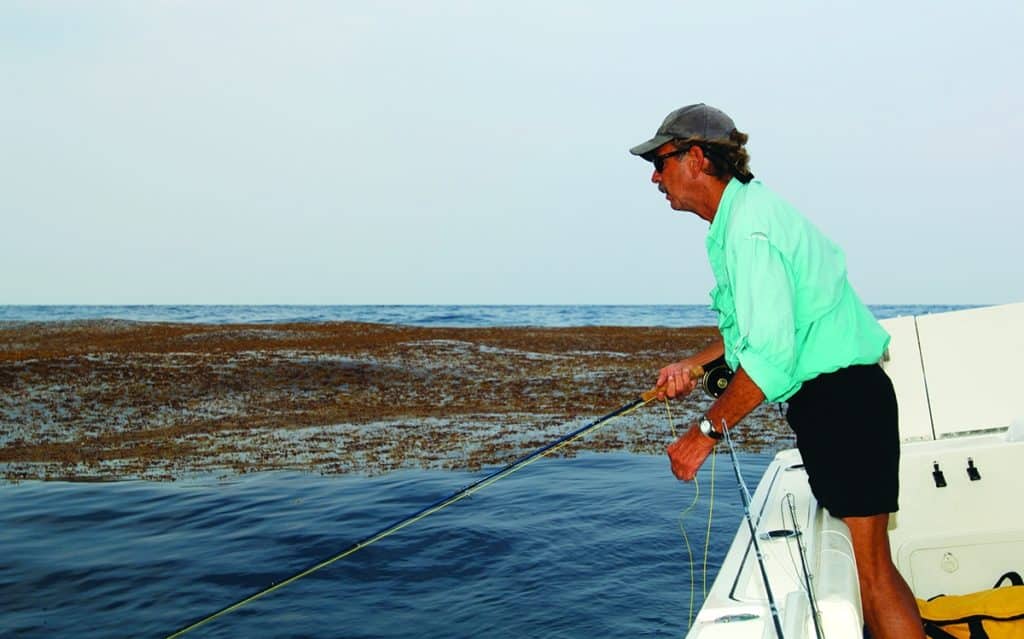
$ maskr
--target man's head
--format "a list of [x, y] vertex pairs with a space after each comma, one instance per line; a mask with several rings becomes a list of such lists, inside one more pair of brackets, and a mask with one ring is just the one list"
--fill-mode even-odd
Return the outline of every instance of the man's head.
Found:
[[715, 210], [708, 211], [709, 206], [718, 204], [712, 194], [721, 191], [733, 176], [745, 184], [754, 177], [749, 168], [749, 156], [744, 146], [749, 136], [738, 131], [731, 118], [722, 111], [701, 103], [684, 107], [670, 113], [651, 139], [632, 148], [630, 152], [654, 163], [654, 172], [651, 179], [667, 197], [673, 209], [693, 211], [705, 219], [711, 219]]

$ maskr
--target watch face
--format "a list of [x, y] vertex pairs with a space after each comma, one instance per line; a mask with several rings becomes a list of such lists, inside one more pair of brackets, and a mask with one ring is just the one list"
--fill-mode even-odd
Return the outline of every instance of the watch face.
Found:
[[713, 439], [720, 439], [724, 436], [713, 428], [712, 422], [706, 417], [700, 421], [699, 428], [703, 434]]

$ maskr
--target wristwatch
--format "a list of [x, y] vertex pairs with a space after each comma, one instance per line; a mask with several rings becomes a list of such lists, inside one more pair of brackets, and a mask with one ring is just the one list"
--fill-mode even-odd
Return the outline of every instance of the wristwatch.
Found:
[[713, 424], [709, 418], [705, 414], [699, 422], [699, 428], [702, 434], [716, 441], [723, 439], [723, 434], [714, 428]]

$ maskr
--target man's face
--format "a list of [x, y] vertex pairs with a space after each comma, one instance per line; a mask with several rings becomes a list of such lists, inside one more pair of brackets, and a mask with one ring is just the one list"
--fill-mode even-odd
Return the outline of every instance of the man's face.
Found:
[[655, 167], [650, 180], [658, 185], [659, 191], [666, 194], [666, 198], [672, 209], [682, 211], [693, 211], [692, 204], [692, 195], [695, 184], [695, 180], [690, 174], [688, 163], [692, 160], [690, 156], [692, 149], [680, 150], [672, 141], [663, 145], [656, 150], [654, 163]]

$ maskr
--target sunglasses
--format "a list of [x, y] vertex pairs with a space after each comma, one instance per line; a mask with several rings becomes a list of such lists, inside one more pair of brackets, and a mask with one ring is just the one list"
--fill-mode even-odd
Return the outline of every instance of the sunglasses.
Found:
[[656, 156], [651, 160], [657, 173], [662, 173], [664, 169], [665, 161], [669, 158], [684, 154], [688, 152], [692, 146], [687, 146], [687, 147], [675, 150], [666, 154]]

